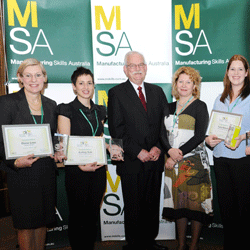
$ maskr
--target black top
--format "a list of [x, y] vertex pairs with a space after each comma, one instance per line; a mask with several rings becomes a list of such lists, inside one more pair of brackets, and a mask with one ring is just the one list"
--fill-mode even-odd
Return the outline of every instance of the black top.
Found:
[[103, 134], [104, 128], [102, 121], [105, 121], [106, 117], [106, 108], [103, 106], [94, 104], [92, 100], [91, 101], [91, 109], [90, 109], [85, 106], [79, 101], [77, 97], [73, 101], [67, 104], [62, 104], [58, 105], [57, 110], [58, 115], [61, 115], [66, 117], [70, 119], [71, 125], [71, 130], [70, 134], [72, 135], [79, 136], [92, 136], [92, 130], [90, 126], [90, 125], [86, 119], [82, 114], [79, 109], [83, 110], [82, 111], [86, 116], [89, 120], [93, 127], [94, 131], [96, 130], [97, 124], [95, 112], [96, 110], [99, 125], [97, 131], [96, 136], [100, 136]]
[[[206, 103], [198, 99], [197, 99], [190, 104], [180, 115], [185, 114], [192, 116], [195, 120], [195, 125], [194, 136], [188, 141], [179, 148], [183, 152], [183, 156], [184, 155], [190, 152], [197, 147], [200, 143], [204, 141], [207, 128], [209, 119], [209, 116], [207, 108]], [[167, 138], [166, 129], [164, 129], [164, 134], [161, 139], [165, 149], [167, 151], [170, 149], [169, 144]], [[175, 113], [177, 101], [169, 104], [169, 113], [170, 115]]]
[[[6, 95], [0, 97], [0, 125], [21, 124], [34, 124], [34, 121], [31, 115], [27, 100], [24, 92], [24, 88], [20, 89], [22, 90], [12, 94]], [[44, 118], [43, 123], [45, 124], [49, 123], [50, 125], [52, 136], [57, 131], [56, 108], [56, 102], [42, 95], [41, 94], [41, 98], [44, 111]], [[2, 164], [0, 168], [7, 172], [13, 172], [15, 169], [13, 165], [15, 160], [5, 160], [5, 154], [2, 133], [0, 133], [0, 157], [4, 162], [6, 164]], [[35, 116], [36, 119], [39, 125], [40, 121], [41, 123], [41, 118], [39, 116]]]
[[[5, 157], [4, 146], [2, 134], [0, 132], [0, 156], [2, 160], [0, 168], [8, 173], [8, 188], [12, 215], [14, 227], [20, 229], [29, 229], [42, 227], [55, 221], [56, 193], [56, 165], [53, 159], [49, 157], [41, 158], [32, 164], [32, 167], [20, 168], [14, 168], [14, 160], [6, 160]], [[34, 123], [23, 88], [16, 93], [11, 94], [0, 97], [0, 125], [23, 124], [34, 124]], [[50, 124], [51, 131], [53, 135], [57, 130], [56, 113], [56, 102], [42, 95], [41, 97], [44, 113], [44, 124]], [[41, 116], [34, 116], [38, 124], [41, 122]]]

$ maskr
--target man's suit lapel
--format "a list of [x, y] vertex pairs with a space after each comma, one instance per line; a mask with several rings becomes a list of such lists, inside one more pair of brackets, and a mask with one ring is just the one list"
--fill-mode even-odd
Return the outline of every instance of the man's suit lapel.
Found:
[[149, 84], [144, 82], [145, 91], [146, 95], [147, 105], [147, 109], [148, 115], [151, 111], [152, 105], [152, 97], [151, 90]]
[[139, 112], [140, 112], [145, 116], [147, 117], [147, 114], [136, 92], [135, 91], [135, 90], [130, 82], [131, 81], [127, 81], [125, 87], [126, 85], [126, 94], [127, 94], [129, 98], [128, 101], [132, 103], [132, 105], [136, 106]]
[[152, 89], [149, 83], [145, 83], [144, 81], [145, 93], [146, 93], [147, 105], [147, 113], [149, 118], [152, 117], [150, 118], [154, 117], [153, 112], [155, 112], [154, 108], [155, 106], [155, 102], [158, 100], [155, 100], [154, 96], [154, 92], [153, 94]]

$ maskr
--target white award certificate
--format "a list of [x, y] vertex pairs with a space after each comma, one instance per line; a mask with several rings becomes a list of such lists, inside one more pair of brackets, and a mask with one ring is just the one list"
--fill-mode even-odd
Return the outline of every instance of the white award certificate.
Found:
[[104, 137], [84, 136], [69, 136], [68, 143], [67, 156], [67, 160], [63, 163], [66, 165], [85, 165], [89, 163], [97, 162], [98, 165], [106, 165], [107, 163], [106, 146]]
[[35, 157], [43, 157], [55, 154], [54, 153], [51, 136], [50, 124], [30, 124], [28, 125], [2, 125], [3, 136], [6, 158], [7, 160], [12, 159], [16, 159], [20, 157], [29, 155], [30, 154], [34, 154]]
[[216, 135], [219, 139], [224, 140], [227, 136], [230, 125], [233, 126], [237, 126], [241, 127], [241, 124], [243, 115], [229, 112], [224, 112], [213, 110], [212, 110], [209, 123], [208, 131], [208, 135]]

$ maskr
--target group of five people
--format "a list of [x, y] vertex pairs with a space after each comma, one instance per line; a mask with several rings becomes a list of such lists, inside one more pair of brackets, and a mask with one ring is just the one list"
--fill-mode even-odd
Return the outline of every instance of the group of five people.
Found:
[[[213, 149], [214, 164], [220, 208], [224, 230], [224, 248], [238, 247], [239, 238], [242, 245], [247, 245], [247, 231], [243, 228], [250, 216], [249, 210], [250, 182], [249, 157], [242, 142], [246, 139], [246, 132], [250, 129], [249, 111], [250, 89], [249, 66], [247, 60], [242, 55], [235, 55], [229, 61], [224, 80], [224, 91], [215, 101], [214, 110], [237, 113], [243, 115], [240, 135], [236, 138], [237, 142], [235, 147], [228, 146], [215, 135], [206, 136], [209, 116], [206, 104], [199, 99], [200, 95], [201, 78], [198, 71], [190, 67], [182, 67], [176, 71], [173, 78], [172, 93], [177, 101], [169, 104], [161, 87], [144, 82], [148, 68], [142, 53], [132, 51], [126, 54], [123, 68], [128, 80], [110, 89], [108, 95], [108, 124], [111, 137], [123, 140], [124, 159], [116, 162], [118, 174], [121, 178], [124, 206], [125, 232], [127, 244], [123, 249], [168, 249], [155, 241], [159, 228], [159, 218], [160, 196], [162, 185], [162, 176], [166, 153], [163, 218], [176, 221], [178, 236], [178, 249], [188, 249], [186, 242], [187, 222], [191, 221], [192, 239], [189, 249], [197, 249], [202, 225], [211, 223], [213, 217], [212, 200], [212, 188], [210, 176], [210, 168], [204, 142]], [[96, 104], [91, 100], [94, 93], [94, 76], [90, 70], [82, 67], [77, 68], [72, 75], [71, 80], [76, 97], [71, 103], [58, 105], [52, 100], [41, 94], [48, 79], [44, 66], [35, 59], [25, 59], [17, 70], [18, 81], [23, 87], [16, 93], [0, 97], [0, 125], [17, 124], [35, 124], [50, 123], [52, 136], [57, 131], [62, 134], [81, 136], [103, 136], [104, 126], [107, 116], [105, 107]], [[44, 250], [46, 234], [46, 228], [55, 222], [56, 192], [56, 156], [41, 158], [30, 155], [13, 160], [6, 160], [4, 150], [3, 135], [0, 134], [1, 169], [8, 173], [8, 186], [14, 227], [17, 229], [20, 249]], [[72, 249], [93, 249], [97, 231], [96, 226], [100, 209], [106, 186], [106, 167], [93, 162], [85, 165], [65, 166], [65, 182], [69, 208], [69, 239]], [[109, 145], [105, 144], [108, 151]]]

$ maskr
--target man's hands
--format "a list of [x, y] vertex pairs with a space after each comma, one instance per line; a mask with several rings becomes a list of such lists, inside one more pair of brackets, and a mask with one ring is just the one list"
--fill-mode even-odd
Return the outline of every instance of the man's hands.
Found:
[[161, 150], [155, 146], [152, 148], [151, 148], [150, 152], [146, 151], [148, 150], [142, 149], [140, 152], [137, 157], [138, 157], [139, 160], [143, 162], [153, 161], [157, 161], [158, 160], [161, 153]]

